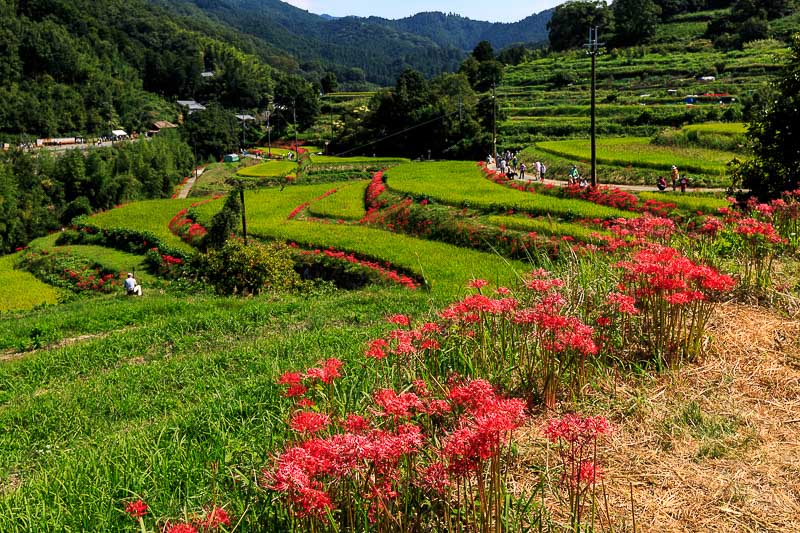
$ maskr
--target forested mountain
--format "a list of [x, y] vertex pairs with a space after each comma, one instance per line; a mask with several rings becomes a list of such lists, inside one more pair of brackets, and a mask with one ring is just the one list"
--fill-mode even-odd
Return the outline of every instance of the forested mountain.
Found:
[[391, 20], [374, 17], [367, 18], [369, 22], [429, 38], [441, 46], [453, 46], [465, 51], [472, 50], [479, 41], [488, 41], [498, 50], [513, 44], [535, 44], [547, 41], [547, 24], [551, 17], [553, 9], [529, 16], [520, 21], [505, 23], [493, 23], [473, 20], [454, 14], [446, 14], [439, 12], [423, 12], [403, 19]]
[[[251, 108], [261, 105], [273, 82], [273, 71], [255, 56], [279, 55], [254, 38], [244, 36], [209, 19], [189, 18], [158, 8], [143, 0], [0, 0], [0, 136], [7, 140], [14, 140], [25, 134], [36, 136], [95, 133], [105, 134], [113, 127], [140, 131], [147, 128], [155, 118], [175, 119], [178, 110], [170, 103], [179, 97], [214, 100], [231, 107]], [[203, 71], [215, 71], [211, 79], [200, 76]]]
[[186, 9], [187, 1], [207, 14], [292, 55], [302, 62], [305, 71], [330, 68], [335, 71], [339, 80], [348, 83], [356, 83], [365, 79], [380, 85], [392, 85], [403, 69], [412, 68], [428, 76], [456, 69], [463, 58], [480, 40], [487, 40], [498, 49], [513, 43], [538, 43], [547, 39], [546, 26], [551, 10], [512, 24], [496, 24], [471, 20], [460, 16], [437, 13], [423, 13], [403, 19], [389, 20], [376, 17], [365, 18], [353, 17], [335, 18], [313, 14], [277, 0], [186, 0], [182, 2], [150, 0], [173, 9]]

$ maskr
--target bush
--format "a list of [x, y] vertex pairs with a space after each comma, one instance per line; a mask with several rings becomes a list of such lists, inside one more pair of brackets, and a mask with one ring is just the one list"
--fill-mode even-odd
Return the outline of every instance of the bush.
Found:
[[292, 256], [289, 247], [281, 243], [262, 244], [258, 242], [251, 242], [247, 245], [237, 239], [230, 239], [218, 250], [214, 250], [198, 258], [199, 266], [203, 278], [221, 294], [257, 294], [265, 290], [285, 290], [297, 287], [301, 281], [293, 268]]

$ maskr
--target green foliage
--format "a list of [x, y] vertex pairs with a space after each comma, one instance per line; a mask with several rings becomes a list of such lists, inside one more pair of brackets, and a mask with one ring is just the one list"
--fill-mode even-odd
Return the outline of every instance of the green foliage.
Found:
[[611, 235], [607, 231], [595, 229], [578, 224], [562, 222], [549, 218], [534, 218], [518, 216], [507, 216], [495, 215], [487, 218], [487, 221], [491, 224], [509, 229], [535, 233], [544, 235], [562, 237], [566, 236], [582, 242], [594, 242], [598, 240], [594, 235]]
[[749, 189], [762, 201], [779, 197], [782, 192], [796, 189], [800, 183], [800, 144], [798, 140], [800, 121], [800, 37], [796, 36], [794, 40], [792, 61], [787, 67], [778, 84], [778, 95], [773, 101], [767, 102], [750, 124], [747, 135], [752, 147], [752, 158], [739, 164], [735, 170], [735, 175], [740, 181], [742, 187]]
[[208, 254], [198, 257], [198, 265], [202, 278], [216, 289], [219, 294], [234, 295], [258, 294], [264, 291], [280, 291], [293, 289], [299, 284], [299, 278], [293, 268], [294, 264], [292, 259], [291, 250], [285, 245], [278, 243], [261, 244], [255, 240], [246, 245], [238, 239], [230, 239], [218, 250], [211, 250]]
[[[177, 120], [176, 108], [167, 101], [181, 97], [195, 97], [239, 107], [251, 107], [257, 104], [269, 90], [271, 78], [268, 70], [252, 56], [246, 56], [240, 49], [253, 50], [252, 42], [215, 22], [191, 20], [143, 0], [120, 2], [116, 0], [54, 0], [47, 2], [4, 2], [0, 22], [0, 134], [10, 134], [19, 139], [26, 134], [44, 137], [72, 134], [108, 135], [114, 126], [133, 132], [146, 132], [155, 120]], [[205, 69], [217, 74], [209, 81], [199, 75]]]
[[483, 107], [465, 74], [445, 74], [428, 81], [418, 72], [407, 70], [398, 79], [395, 88], [377, 94], [372, 100], [369, 113], [360, 124], [353, 123], [352, 129], [344, 132], [340, 140], [342, 147], [351, 147], [347, 152], [376, 153], [416, 158], [430, 156], [437, 158], [481, 157], [490, 144], [485, 133], [487, 109]]
[[203, 245], [207, 248], [214, 249], [221, 248], [230, 237], [236, 234], [239, 227], [242, 207], [239, 198], [240, 194], [238, 190], [234, 190], [229, 193], [221, 210], [212, 217]]
[[204, 160], [210, 157], [216, 160], [221, 160], [224, 154], [239, 152], [241, 126], [233, 113], [216, 104], [210, 104], [205, 111], [194, 112], [187, 117], [183, 130], [187, 140], [200, 160]]
[[613, 30], [613, 15], [606, 2], [589, 0], [573, 0], [557, 6], [550, 21], [548, 22], [549, 38], [551, 48], [558, 51], [581, 47], [585, 44], [589, 27], [599, 27], [601, 33], [606, 33]]
[[175, 184], [188, 174], [192, 163], [191, 150], [177, 135], [168, 133], [149, 140], [126, 143], [109, 148], [90, 149], [86, 153], [73, 149], [57, 159], [46, 152], [35, 154], [15, 151], [0, 155], [0, 214], [6, 215], [0, 218], [0, 253], [9, 251], [70, 222], [75, 217], [137, 199], [166, 197], [171, 194]]
[[663, 192], [638, 192], [637, 195], [641, 200], [656, 200], [675, 204], [676, 208], [690, 214], [694, 214], [698, 212], [709, 214], [717, 214], [719, 208], [730, 207], [730, 202], [724, 198], [717, 197], [710, 194], [702, 194]]
[[655, 36], [661, 15], [661, 8], [652, 0], [616, 0], [612, 5], [615, 24], [615, 41], [622, 45], [634, 45], [647, 41]]

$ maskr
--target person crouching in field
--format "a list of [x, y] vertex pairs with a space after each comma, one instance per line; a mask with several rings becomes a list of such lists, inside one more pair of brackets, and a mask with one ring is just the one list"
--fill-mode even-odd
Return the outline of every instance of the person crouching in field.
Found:
[[124, 283], [127, 295], [130, 296], [142, 296], [142, 291], [141, 287], [137, 282], [132, 273], [128, 273], [127, 278]]

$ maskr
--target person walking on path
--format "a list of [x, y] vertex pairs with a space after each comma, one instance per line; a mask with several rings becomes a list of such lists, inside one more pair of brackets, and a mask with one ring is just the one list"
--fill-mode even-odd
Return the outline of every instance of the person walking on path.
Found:
[[546, 177], [547, 168], [544, 162], [540, 162], [540, 177], [541, 181], [544, 181]]
[[688, 184], [688, 180], [686, 176], [680, 177], [679, 184], [681, 192], [681, 193], [685, 193]]
[[526, 165], [523, 163], [521, 163], [520, 166], [520, 179], [525, 179], [525, 173], [527, 169]]
[[679, 177], [679, 173], [678, 168], [674, 165], [673, 164], [671, 171], [671, 176], [673, 192], [677, 190], [676, 189], [678, 183]]

